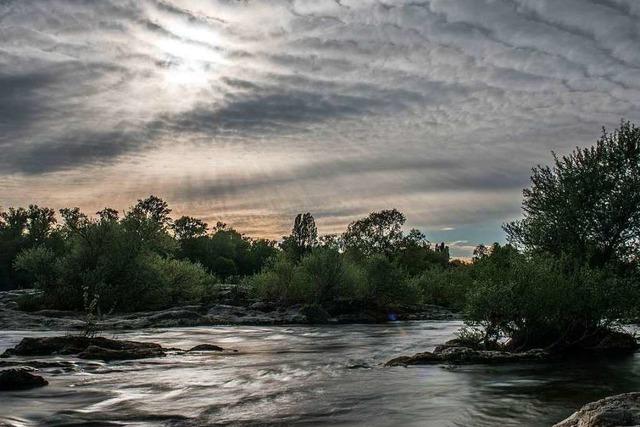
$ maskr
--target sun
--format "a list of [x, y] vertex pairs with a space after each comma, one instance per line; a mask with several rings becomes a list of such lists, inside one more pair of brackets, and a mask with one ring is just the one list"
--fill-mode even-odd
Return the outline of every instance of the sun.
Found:
[[220, 71], [225, 65], [227, 61], [217, 44], [217, 35], [213, 32], [200, 29], [196, 31], [185, 26], [170, 29], [175, 37], [164, 37], [155, 43], [164, 61], [164, 80], [169, 87], [175, 87], [183, 89], [199, 89], [208, 86], [214, 78], [220, 75]]

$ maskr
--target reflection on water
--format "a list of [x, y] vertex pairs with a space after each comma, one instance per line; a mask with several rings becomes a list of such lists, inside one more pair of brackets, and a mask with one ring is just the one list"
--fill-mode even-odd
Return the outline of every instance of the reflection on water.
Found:
[[[452, 337], [460, 322], [399, 322], [394, 324], [303, 327], [206, 327], [140, 331], [117, 334], [119, 338], [158, 342], [164, 346], [186, 348], [203, 343], [211, 343], [240, 350], [233, 354], [208, 354], [170, 355], [164, 358], [139, 361], [100, 363], [61, 358], [22, 359], [26, 363], [34, 360], [59, 361], [39, 368], [51, 384], [46, 388], [0, 394], [0, 424], [17, 425], [156, 425], [185, 426], [197, 425], [308, 424], [435, 426], [547, 426], [567, 416], [584, 403], [612, 394], [640, 389], [640, 359], [636, 357], [596, 362], [590, 361], [555, 364], [523, 364], [512, 366], [495, 366], [382, 368], [380, 364], [394, 356], [428, 350]], [[42, 332], [0, 331], [0, 351], [14, 345], [24, 336], [37, 336]]]

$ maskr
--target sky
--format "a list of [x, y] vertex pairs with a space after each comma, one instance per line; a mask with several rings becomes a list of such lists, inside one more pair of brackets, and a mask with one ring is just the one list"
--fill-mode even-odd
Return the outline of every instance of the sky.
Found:
[[289, 232], [295, 214], [309, 211], [315, 216], [320, 234], [342, 232], [348, 223], [375, 210], [397, 208], [407, 215], [407, 227], [420, 227], [431, 241], [447, 241], [454, 256], [468, 256], [476, 244], [504, 240], [500, 225], [521, 215], [521, 196], [533, 166], [551, 161], [550, 150], [567, 154], [573, 147], [593, 144], [604, 126], [612, 130], [623, 119], [640, 122], [640, 0], [421, 0], [413, 1], [325, 0], [290, 1], [212, 0], [0, 0], [0, 207], [36, 204], [53, 207], [78, 206], [90, 214], [108, 205], [121, 210], [152, 193], [170, 202], [175, 217], [184, 214], [200, 217], [213, 224], [220, 219], [250, 236], [276, 238]]

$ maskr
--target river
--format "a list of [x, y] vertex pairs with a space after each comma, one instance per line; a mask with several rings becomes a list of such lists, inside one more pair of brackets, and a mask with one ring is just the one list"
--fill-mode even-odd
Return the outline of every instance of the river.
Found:
[[[611, 394], [640, 390], [640, 355], [609, 361], [460, 367], [426, 366], [385, 368], [380, 365], [394, 356], [428, 350], [452, 337], [461, 323], [449, 321], [424, 321], [368, 325], [265, 327], [208, 327], [153, 329], [106, 335], [124, 339], [157, 342], [166, 347], [189, 348], [197, 344], [211, 343], [239, 350], [232, 354], [173, 354], [159, 359], [104, 363], [83, 361], [67, 357], [22, 359], [27, 365], [34, 360], [67, 362], [39, 369], [51, 384], [41, 389], [0, 393], [0, 425], [25, 426], [97, 425], [172, 426], [225, 425], [307, 425], [423, 426], [548, 426], [564, 418], [585, 403]], [[16, 344], [24, 336], [56, 335], [52, 332], [24, 331], [0, 331], [0, 352]]]

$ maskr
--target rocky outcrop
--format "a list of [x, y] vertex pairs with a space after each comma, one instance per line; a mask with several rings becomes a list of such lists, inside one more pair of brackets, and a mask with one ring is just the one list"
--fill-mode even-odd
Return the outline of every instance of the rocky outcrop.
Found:
[[387, 362], [384, 366], [432, 365], [430, 364], [499, 364], [520, 362], [543, 361], [549, 360], [552, 356], [547, 352], [537, 349], [524, 352], [514, 353], [501, 351], [477, 350], [466, 347], [452, 346], [439, 346], [432, 352], [417, 353], [412, 356], [403, 356], [395, 358]]
[[41, 376], [33, 374], [25, 369], [8, 369], [0, 371], [0, 390], [4, 391], [23, 390], [40, 387], [48, 385], [48, 382]]
[[635, 426], [640, 425], [640, 392], [632, 392], [609, 397], [587, 404], [568, 418], [554, 425], [554, 427], [604, 427]]
[[1, 357], [18, 356], [40, 356], [63, 355], [76, 355], [80, 358], [100, 360], [123, 360], [165, 356], [165, 350], [159, 344], [120, 340], [116, 340], [100, 337], [93, 338], [81, 336], [73, 336], [24, 338], [19, 344], [3, 353]]

